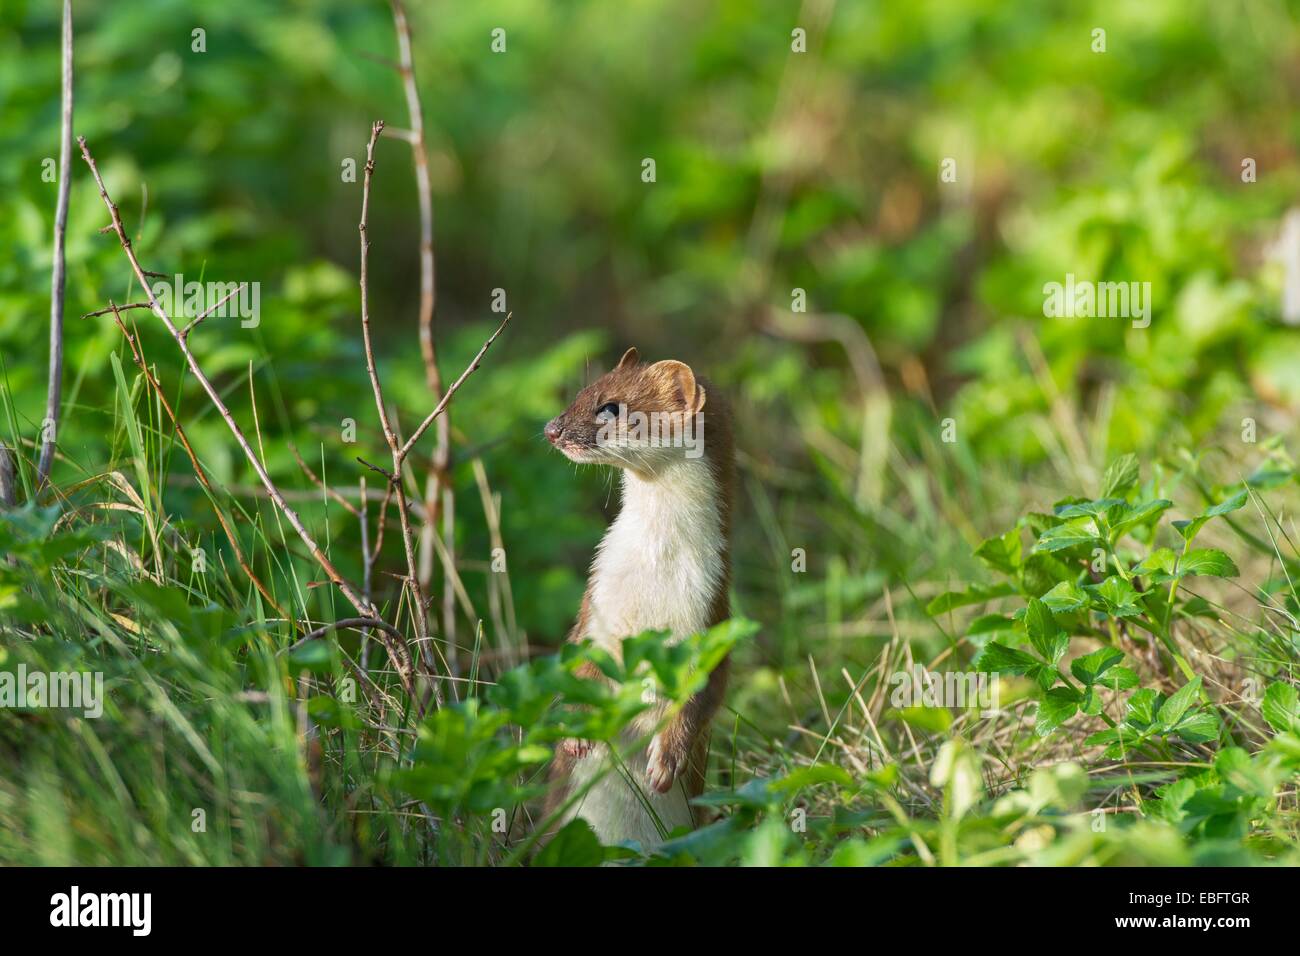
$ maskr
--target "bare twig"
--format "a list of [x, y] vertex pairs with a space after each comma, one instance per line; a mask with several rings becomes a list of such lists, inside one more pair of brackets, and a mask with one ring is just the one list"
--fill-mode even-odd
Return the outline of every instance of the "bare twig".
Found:
[[[410, 517], [407, 506], [406, 493], [400, 481], [403, 452], [395, 433], [385, 403], [372, 343], [368, 298], [368, 244], [367, 225], [370, 190], [374, 167], [374, 146], [384, 127], [383, 121], [375, 121], [366, 150], [366, 161], [363, 182], [362, 207], [359, 225], [360, 263], [360, 301], [364, 348], [368, 372], [383, 433], [390, 450], [393, 466], [392, 486], [396, 497], [408, 570], [407, 584], [411, 591], [417, 643], [421, 654], [430, 665], [432, 659], [428, 652], [428, 630], [427, 611], [419, 580]], [[434, 682], [436, 701], [441, 706], [441, 690]], [[382, 470], [363, 462], [377, 471]]]
[[[112, 201], [83, 137], [78, 137], [82, 154], [92, 173], [103, 201], [109, 210], [114, 230], [133, 270], [147, 296], [153, 313], [160, 319], [180, 350], [189, 368], [224, 421], [277, 508], [285, 517], [328, 577], [360, 613], [367, 616], [378, 616], [376, 610], [334, 566], [271, 479], [220, 395], [191, 352], [184, 336], [158, 301], [151, 289], [124, 227], [117, 207]], [[414, 698], [414, 668], [407, 646], [384, 631], [385, 646], [406, 692]]]
[[247, 285], [247, 283], [241, 283], [207, 309], [198, 315], [180, 331], [181, 336], [187, 338], [193, 329], [198, 326], [201, 322], [220, 308], [231, 298], [242, 291]]
[[[432, 396], [440, 396], [443, 390], [433, 331], [433, 322], [436, 300], [436, 276], [433, 243], [433, 205], [421, 101], [414, 71], [410, 26], [401, 0], [391, 0], [399, 57], [397, 68], [402, 80], [409, 118], [409, 129], [392, 133], [410, 144], [417, 192], [420, 227], [420, 298], [418, 329], [427, 386]], [[438, 419], [435, 448], [430, 457], [424, 492], [425, 517], [420, 536], [419, 579], [423, 588], [431, 585], [433, 565], [433, 536], [438, 533], [437, 524], [441, 517], [444, 550], [455, 555], [455, 493], [450, 476], [450, 415]], [[456, 676], [458, 658], [455, 652], [455, 599], [450, 580], [445, 578], [442, 603], [445, 652], [452, 674]]]
[[291, 651], [311, 640], [319, 638], [335, 630], [344, 629], [375, 629], [385, 632], [400, 642], [405, 643], [405, 637], [402, 632], [378, 617], [353, 617], [339, 620], [325, 625], [309, 632], [292, 644], [280, 649], [276, 654], [283, 654]]
[[408, 438], [401, 450], [402, 457], [404, 458], [428, 428], [445, 410], [455, 393], [472, 373], [478, 369], [485, 354], [513, 316], [508, 312], [502, 322], [486, 341], [475, 357], [458, 378], [448, 389], [436, 407]]
[[42, 426], [42, 442], [37, 469], [35, 488], [39, 491], [48, 478], [53, 462], [61, 400], [63, 361], [63, 318], [65, 295], [65, 241], [69, 202], [73, 104], [73, 44], [71, 0], [64, 0], [62, 39], [62, 101], [58, 195], [54, 227], [52, 280], [51, 285], [50, 346], [46, 413]]
[[[119, 314], [122, 312], [134, 309], [151, 309], [150, 303], [131, 303], [119, 305], [97, 310], [83, 314], [81, 318], [87, 318], [96, 317], [107, 314]], [[107, 227], [108, 231], [112, 231], [112, 227]]]

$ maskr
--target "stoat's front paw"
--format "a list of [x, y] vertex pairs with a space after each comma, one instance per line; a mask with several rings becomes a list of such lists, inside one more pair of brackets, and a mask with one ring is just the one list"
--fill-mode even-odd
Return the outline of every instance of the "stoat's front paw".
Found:
[[594, 745], [592, 741], [575, 738], [564, 738], [560, 744], [560, 749], [565, 755], [575, 759], [580, 759], [589, 756], [594, 749]]
[[670, 790], [684, 762], [666, 742], [662, 734], [658, 734], [653, 737], [647, 751], [647, 766], [646, 775], [649, 786], [658, 793], [665, 793]]

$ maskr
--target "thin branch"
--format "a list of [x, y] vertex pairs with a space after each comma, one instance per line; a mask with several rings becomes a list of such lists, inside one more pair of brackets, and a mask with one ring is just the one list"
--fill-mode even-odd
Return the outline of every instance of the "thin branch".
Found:
[[[436, 300], [436, 275], [433, 242], [433, 205], [422, 106], [414, 70], [410, 25], [401, 0], [391, 0], [399, 56], [398, 71], [401, 76], [407, 105], [410, 128], [397, 135], [410, 144], [417, 192], [420, 227], [420, 299], [418, 329], [427, 386], [432, 396], [440, 396], [443, 390], [433, 331], [433, 322]], [[422, 587], [431, 585], [433, 565], [433, 539], [440, 516], [444, 548], [453, 553], [455, 545], [455, 494], [450, 475], [450, 414], [438, 419], [435, 447], [430, 457], [424, 499], [426, 517], [421, 529], [419, 575]], [[444, 578], [443, 601], [443, 628], [447, 659], [455, 677], [458, 659], [455, 651], [455, 600], [450, 580]]]
[[[383, 121], [375, 121], [366, 150], [361, 217], [359, 222], [360, 270], [359, 280], [362, 329], [367, 368], [383, 433], [392, 457], [394, 479], [391, 483], [396, 497], [408, 570], [408, 585], [411, 590], [413, 615], [419, 652], [431, 669], [431, 660], [427, 653], [428, 631], [427, 613], [417, 572], [412, 530], [405, 491], [398, 477], [401, 471], [402, 453], [387, 410], [379, 377], [372, 342], [368, 297], [368, 258], [369, 242], [367, 231], [370, 190], [374, 167], [374, 146], [384, 127]], [[441, 707], [442, 700], [439, 685], [433, 683], [437, 704]]]
[[35, 488], [39, 492], [48, 478], [53, 462], [61, 400], [63, 363], [63, 317], [65, 297], [65, 242], [69, 200], [73, 107], [73, 42], [71, 0], [64, 0], [62, 39], [62, 103], [58, 194], [54, 227], [51, 297], [49, 366], [46, 413], [42, 426], [42, 443], [37, 469]]
[[432, 423], [442, 414], [456, 392], [471, 374], [478, 369], [484, 356], [490, 347], [512, 318], [512, 312], [506, 315], [503, 321], [486, 341], [475, 357], [458, 378], [450, 387], [436, 407], [410, 436], [400, 451], [403, 459]]
[[[110, 213], [115, 232], [133, 270], [148, 298], [152, 312], [160, 319], [180, 350], [191, 372], [207, 394], [276, 506], [289, 522], [316, 561], [354, 607], [363, 615], [377, 616], [377, 612], [339, 572], [274, 484], [220, 395], [191, 352], [185, 338], [155, 297], [123, 225], [118, 208], [109, 196], [100, 173], [86, 145], [84, 137], [77, 137], [81, 152], [93, 175], [102, 199]], [[396, 671], [407, 693], [415, 698], [413, 664], [407, 647], [388, 636], [385, 644]]]
[[151, 309], [150, 303], [132, 303], [108, 307], [83, 314], [81, 318], [87, 318], [96, 317], [107, 314], [120, 313], [124, 311], [135, 309]]
[[221, 307], [231, 298], [242, 291], [248, 283], [241, 283], [203, 312], [197, 316], [181, 330], [181, 336], [187, 339], [192, 330], [208, 317]]

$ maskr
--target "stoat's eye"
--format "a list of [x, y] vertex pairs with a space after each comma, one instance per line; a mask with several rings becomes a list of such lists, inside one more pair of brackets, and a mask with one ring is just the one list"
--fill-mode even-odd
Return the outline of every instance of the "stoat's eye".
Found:
[[618, 402], [610, 402], [601, 406], [597, 411], [595, 416], [598, 421], [610, 421], [618, 418], [619, 408]]

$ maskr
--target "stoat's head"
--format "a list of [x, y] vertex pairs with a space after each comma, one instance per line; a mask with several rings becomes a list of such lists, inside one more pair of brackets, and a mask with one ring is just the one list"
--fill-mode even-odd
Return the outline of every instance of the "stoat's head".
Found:
[[640, 363], [637, 349], [629, 348], [615, 368], [581, 390], [568, 409], [547, 424], [544, 431], [548, 440], [571, 460], [582, 463], [606, 464], [653, 474], [672, 461], [700, 459], [704, 451], [703, 410], [706, 399], [705, 389], [686, 364], [671, 359], [647, 365]]

